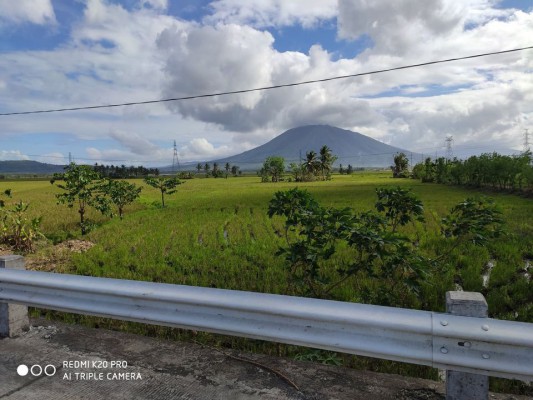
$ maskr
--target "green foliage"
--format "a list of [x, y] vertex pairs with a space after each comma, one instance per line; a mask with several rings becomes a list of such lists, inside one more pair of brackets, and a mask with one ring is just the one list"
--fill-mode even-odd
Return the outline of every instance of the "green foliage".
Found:
[[403, 153], [399, 153], [394, 156], [394, 166], [391, 167], [393, 173], [393, 177], [396, 178], [407, 178], [409, 175], [408, 167], [409, 163], [407, 156]]
[[212, 171], [211, 173], [214, 178], [218, 178], [223, 176], [223, 173], [219, 166], [217, 162], [216, 161], [213, 165]]
[[161, 199], [162, 207], [165, 208], [165, 197], [164, 199], [165, 194], [171, 195], [177, 192], [177, 186], [183, 183], [179, 179], [175, 177], [171, 177], [167, 178], [161, 177], [153, 178], [155, 177], [145, 177], [144, 182], [153, 187], [159, 190], [161, 194]]
[[[430, 270], [437, 266], [441, 270], [451, 251], [432, 260], [422, 255], [418, 233], [414, 230], [399, 232], [399, 228], [415, 221], [424, 222], [424, 209], [421, 201], [409, 190], [398, 187], [375, 189], [378, 199], [375, 205], [377, 212], [371, 210], [359, 212], [349, 208], [324, 208], [306, 191], [298, 189], [275, 193], [269, 204], [268, 214], [270, 218], [280, 216], [285, 218], [285, 230], [286, 246], [279, 249], [278, 254], [283, 255], [289, 266], [289, 290], [298, 295], [335, 298], [335, 290], [342, 290], [342, 285], [354, 284], [357, 277], [371, 280], [373, 284], [364, 287], [358, 295], [360, 301], [394, 305], [409, 303], [420, 295], [422, 285], [426, 283]], [[452, 249], [465, 242], [484, 245], [501, 233], [499, 212], [491, 201], [467, 199], [453, 207], [449, 215], [442, 219], [442, 231], [446, 237], [455, 240]]]
[[302, 361], [309, 361], [323, 364], [328, 365], [332, 365], [339, 366], [343, 365], [343, 359], [336, 354], [338, 353], [323, 350], [315, 349], [310, 349], [302, 353], [298, 353], [294, 358], [295, 360]]
[[[283, 255], [289, 264], [290, 288], [295, 294], [317, 297], [331, 297], [333, 290], [339, 286], [347, 283], [349, 279], [362, 273], [374, 281], [375, 287], [373, 292], [361, 293], [360, 298], [364, 301], [373, 301], [378, 293], [381, 300], [389, 304], [394, 304], [405, 296], [406, 291], [416, 295], [422, 282], [425, 278], [429, 263], [419, 254], [408, 238], [396, 233], [396, 227], [421, 216], [421, 203], [408, 192], [399, 188], [391, 190], [381, 189], [377, 191], [381, 196], [377, 204], [385, 213], [385, 217], [371, 211], [358, 213], [348, 208], [338, 209], [321, 207], [308, 192], [296, 189], [285, 192], [277, 192], [269, 204], [268, 217], [276, 215], [285, 217], [285, 224], [287, 247], [281, 248], [278, 254]], [[339, 247], [348, 248], [343, 259], [333, 259]], [[406, 207], [396, 202], [400, 198], [407, 199], [411, 202]]]
[[[40, 225], [43, 217], [29, 218], [27, 211], [30, 204], [18, 201], [8, 206], [4, 200], [0, 200], [0, 242], [12, 246], [14, 250], [25, 252], [33, 252], [35, 241], [40, 238], [45, 238], [40, 229]], [[11, 189], [6, 189], [2, 194], [10, 199], [12, 195]]]
[[281, 181], [285, 168], [285, 162], [283, 157], [275, 156], [267, 157], [263, 164], [263, 166], [259, 172], [260, 177], [261, 175], [262, 182], [277, 182]]
[[421, 222], [424, 221], [424, 209], [421, 201], [410, 190], [399, 187], [394, 188], [380, 188], [376, 189], [378, 200], [375, 205], [377, 211], [385, 213], [386, 218], [390, 221], [392, 232], [396, 232], [397, 227], [406, 225], [414, 219]]
[[[350, 164], [348, 164], [347, 168], [344, 168], [342, 164], [340, 164], [339, 169], [339, 174], [344, 174], [351, 175], [354, 171], [355, 170], [353, 166]], [[362, 167], [358, 168], [357, 169], [357, 170], [362, 171], [364, 171], [364, 168]]]
[[424, 182], [434, 182], [443, 184], [452, 183], [458, 185], [464, 185], [502, 190], [525, 190], [529, 191], [533, 189], [533, 166], [531, 165], [532, 157], [530, 151], [517, 156], [507, 156], [496, 153], [486, 153], [479, 156], [473, 156], [464, 161], [455, 159], [451, 161], [441, 157], [433, 161], [428, 157], [423, 164], [418, 164], [413, 170], [413, 178], [420, 179]]
[[98, 172], [89, 166], [71, 163], [62, 174], [54, 174], [53, 179], [49, 182], [52, 184], [59, 180], [64, 182], [56, 184], [58, 188], [62, 189], [65, 193], [55, 194], [59, 204], [65, 204], [70, 208], [77, 207], [80, 218], [80, 224], [82, 236], [90, 230], [91, 223], [85, 219], [85, 215], [88, 207], [92, 207], [105, 215], [111, 215], [111, 210], [110, 203], [106, 196], [104, 181]]
[[320, 208], [319, 204], [311, 195], [308, 191], [296, 188], [286, 191], [279, 191], [275, 193], [273, 199], [270, 200], [268, 210], [268, 215], [271, 219], [274, 215], [283, 216], [286, 218], [286, 226], [288, 229], [298, 224], [302, 214], [314, 211]]
[[327, 145], [323, 145], [319, 151], [320, 157], [320, 168], [322, 180], [331, 180], [331, 173], [333, 168], [333, 164], [337, 159], [337, 157], [333, 155], [331, 149]]
[[326, 145], [325, 145], [320, 148], [319, 154], [312, 150], [306, 153], [305, 160], [299, 164], [295, 163], [290, 163], [290, 170], [293, 180], [297, 182], [308, 182], [316, 180], [331, 180], [331, 173], [333, 169], [333, 164], [337, 159], [337, 157], [333, 155], [330, 148]]
[[235, 165], [234, 164], [231, 168], [231, 171], [232, 175], [236, 177], [240, 172], [240, 167]]
[[502, 234], [502, 224], [501, 211], [498, 210], [492, 199], [484, 197], [478, 198], [469, 198], [460, 203], [452, 208], [449, 215], [442, 219], [442, 232], [445, 237], [452, 237], [462, 241], [468, 241], [476, 245], [485, 245], [489, 239], [499, 238]]
[[142, 188], [135, 185], [136, 184], [125, 182], [127, 181], [108, 180], [104, 187], [104, 192], [109, 198], [112, 204], [116, 205], [120, 219], [123, 219], [123, 215], [124, 207], [134, 202], [140, 195]]

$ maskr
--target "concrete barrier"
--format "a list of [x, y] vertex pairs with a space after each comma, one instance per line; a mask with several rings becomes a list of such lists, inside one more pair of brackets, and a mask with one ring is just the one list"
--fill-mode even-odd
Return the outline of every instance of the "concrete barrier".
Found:
[[[29, 322], [27, 306], [15, 304], [0, 303], [0, 337], [14, 337], [29, 329]], [[19, 255], [6, 255], [4, 256], [0, 256], [0, 268], [16, 269], [21, 270], [25, 270], [25, 262], [23, 257]]]
[[[489, 381], [487, 376], [465, 372], [460, 372], [451, 370], [447, 370], [446, 375], [446, 400], [460, 400], [464, 399], [477, 400], [488, 400]], [[446, 311], [453, 315], [483, 318], [488, 318], [488, 306], [486, 301], [482, 294], [473, 292], [452, 291], [446, 293]], [[471, 347], [471, 343], [467, 341], [463, 342], [458, 342], [458, 346], [463, 347], [467, 349]]]

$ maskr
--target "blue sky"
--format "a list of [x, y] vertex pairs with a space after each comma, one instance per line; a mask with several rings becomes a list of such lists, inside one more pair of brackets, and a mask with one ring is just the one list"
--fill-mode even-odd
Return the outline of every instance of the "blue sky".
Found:
[[[58, 0], [0, 0], [0, 113], [139, 101], [252, 88], [357, 73], [421, 62], [533, 45], [533, 10], [530, 2], [485, 0], [405, 0], [368, 2], [361, 0], [115, 0], [62, 1]], [[182, 102], [71, 112], [0, 117], [0, 159], [32, 159], [55, 163], [66, 163], [69, 153], [77, 160], [86, 162], [164, 165], [172, 162], [172, 145], [175, 139], [182, 161], [202, 161], [238, 153], [262, 144], [288, 129], [307, 124], [329, 124], [356, 131], [390, 144], [411, 150], [438, 151], [444, 149], [446, 135], [453, 135], [455, 146], [501, 149], [521, 148], [523, 129], [531, 127], [533, 97], [533, 49], [518, 53], [287, 89]]]

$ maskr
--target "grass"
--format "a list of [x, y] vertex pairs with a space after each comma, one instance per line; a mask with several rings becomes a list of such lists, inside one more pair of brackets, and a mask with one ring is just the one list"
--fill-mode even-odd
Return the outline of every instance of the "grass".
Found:
[[[100, 225], [86, 237], [96, 244], [89, 252], [71, 256], [66, 269], [69, 273], [276, 293], [285, 293], [287, 277], [283, 259], [274, 255], [283, 243], [283, 220], [268, 218], [266, 211], [274, 192], [295, 187], [295, 182], [261, 183], [256, 176], [225, 179], [193, 179], [178, 187], [178, 193], [166, 198], [167, 208], [161, 209], [159, 191], [145, 185], [140, 200], [127, 208], [125, 219], [106, 219], [92, 210], [88, 217]], [[443, 311], [444, 291], [454, 289], [456, 282], [466, 290], [483, 292], [488, 299], [491, 313], [493, 317], [533, 322], [529, 293], [531, 284], [523, 276], [524, 260], [533, 256], [533, 202], [511, 194], [491, 193], [503, 212], [508, 235], [484, 248], [470, 246], [458, 248], [453, 255], [453, 267], [439, 272], [425, 290], [422, 302], [415, 307]], [[376, 187], [399, 185], [411, 188], [423, 201], [426, 211], [426, 224], [417, 228], [427, 256], [436, 256], [447, 247], [439, 235], [439, 222], [452, 206], [463, 199], [481, 193], [469, 189], [389, 178], [389, 172], [365, 172], [335, 177], [333, 181], [298, 184], [299, 188], [305, 188], [325, 206], [353, 208], [360, 211], [373, 208]], [[55, 195], [60, 190], [45, 181], [19, 181], [0, 184], [0, 189], [11, 188], [15, 198], [31, 202], [31, 214], [43, 216], [43, 232], [54, 242], [79, 237], [77, 210], [56, 204]], [[489, 260], [495, 260], [488, 289], [482, 286], [482, 271]], [[358, 300], [355, 288], [346, 288], [339, 295], [346, 301]]]
[[[176, 194], [166, 197], [167, 208], [160, 208], [160, 193], [145, 184], [139, 202], [127, 208], [124, 220], [103, 218], [95, 213], [88, 215], [100, 225], [85, 238], [97, 244], [86, 253], [71, 255], [65, 262], [62, 272], [77, 274], [273, 293], [286, 293], [288, 277], [283, 259], [274, 254], [283, 243], [283, 221], [267, 217], [268, 202], [276, 191], [298, 187], [307, 189], [322, 205], [333, 207], [351, 207], [359, 211], [371, 209], [376, 200], [375, 191], [376, 187], [397, 186], [409, 187], [424, 202], [426, 223], [416, 228], [427, 256], [435, 256], [446, 250], [447, 245], [439, 235], [439, 222], [452, 206], [467, 197], [484, 194], [476, 190], [390, 178], [390, 172], [363, 172], [350, 175], [334, 176], [333, 181], [298, 184], [288, 182], [260, 183], [259, 177], [243, 177], [224, 179], [192, 179], [179, 186]], [[502, 210], [508, 234], [487, 247], [462, 246], [454, 251], [449, 266], [433, 273], [429, 283], [423, 289], [422, 299], [412, 303], [412, 307], [444, 312], [445, 293], [460, 284], [464, 290], [482, 292], [488, 300], [490, 317], [528, 322], [533, 322], [532, 293], [531, 284], [523, 275], [525, 260], [533, 258], [533, 202], [529, 199], [503, 193], [490, 193]], [[79, 236], [77, 211], [54, 202], [58, 189], [47, 182], [20, 181], [0, 184], [0, 191], [11, 187], [15, 198], [31, 202], [31, 213], [43, 216], [43, 231], [54, 242]], [[198, 339], [249, 350], [305, 357], [306, 351], [290, 346], [277, 346], [256, 341], [199, 334]], [[190, 335], [178, 330], [78, 316], [65, 318], [118, 329], [126, 328], [139, 333], [182, 338]], [[360, 357], [342, 356], [346, 365], [391, 372], [406, 372], [419, 376], [434, 377], [434, 371], [424, 367], [407, 367], [403, 364], [378, 362]], [[361, 277], [335, 293], [338, 298], [347, 301], [359, 301], [358, 291], [371, 283]], [[495, 262], [487, 289], [482, 284], [482, 271], [491, 259]], [[49, 245], [33, 257], [42, 257], [50, 252]]]

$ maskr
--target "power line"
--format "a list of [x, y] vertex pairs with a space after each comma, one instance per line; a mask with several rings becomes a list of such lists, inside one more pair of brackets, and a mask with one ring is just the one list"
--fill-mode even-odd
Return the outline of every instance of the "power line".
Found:
[[19, 115], [47, 113], [87, 110], [92, 109], [108, 108], [126, 106], [151, 104], [176, 101], [182, 101], [195, 99], [246, 93], [290, 87], [350, 78], [358, 77], [388, 72], [413, 68], [451, 62], [482, 57], [496, 55], [533, 49], [533, 46], [472, 55], [432, 61], [366, 72], [353, 74], [343, 75], [326, 78], [263, 87], [248, 89], [196, 95], [172, 98], [153, 100], [112, 104], [75, 107], [54, 109], [4, 113], [0, 113], [0, 116]]
[[[117, 159], [95, 158], [88, 158], [76, 157], [76, 160], [83, 161], [106, 162], [140, 163], [160, 163], [165, 160], [159, 159]], [[357, 154], [349, 156], [341, 156], [336, 159], [338, 160], [351, 160], [358, 161], [362, 160], [366, 157], [393, 155], [398, 154], [398, 151], [394, 151], [377, 153]], [[406, 153], [410, 153], [412, 157], [415, 152], [416, 157], [423, 156], [425, 151], [429, 150], [438, 152], [446, 150], [444, 146], [439, 146], [437, 147], [429, 147], [412, 151], [405, 150]], [[46, 158], [66, 160], [70, 158], [67, 156], [41, 155], [32, 154], [26, 154], [25, 157], [42, 158]], [[261, 164], [265, 161], [264, 160], [235, 162], [239, 165]], [[471, 146], [467, 147], [461, 147], [461, 150], [466, 150], [487, 149], [487, 146]], [[197, 160], [192, 160], [190, 161], [186, 161], [185, 164], [212, 162], [217, 160], [207, 160], [203, 161]], [[297, 162], [301, 162], [302, 159], [293, 158], [289, 159], [285, 159], [285, 163]], [[499, 147], [494, 147], [493, 151], [497, 151]], [[223, 158], [225, 159], [232, 158], [233, 156]], [[74, 161], [74, 157], [70, 156], [72, 161]], [[181, 166], [177, 168], [180, 170]], [[504, 147], [502, 150], [506, 150]]]

